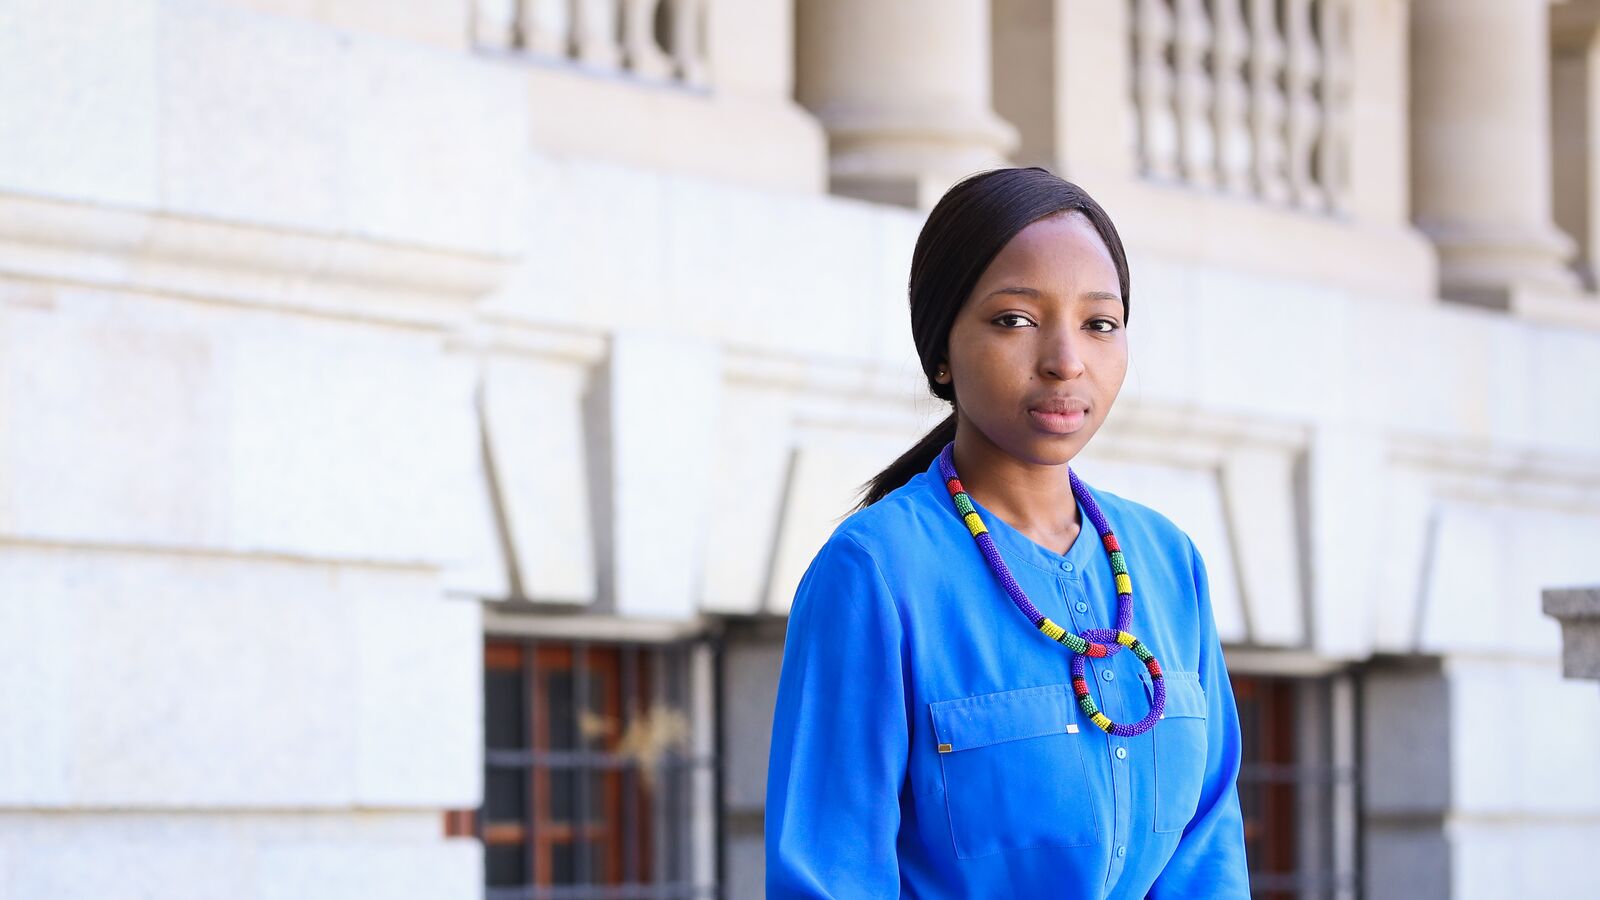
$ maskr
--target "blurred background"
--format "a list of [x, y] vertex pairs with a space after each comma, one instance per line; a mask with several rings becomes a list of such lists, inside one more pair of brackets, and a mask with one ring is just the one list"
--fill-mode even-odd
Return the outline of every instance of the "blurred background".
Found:
[[1040, 164], [1087, 187], [1120, 225], [1132, 264], [1131, 371], [1114, 412], [1075, 466], [1091, 484], [1156, 507], [1188, 531], [1204, 554], [1246, 738], [1240, 787], [1259, 898], [1593, 897], [1600, 832], [1600, 690], [1600, 543], [1600, 1], [1564, 0], [0, 0], [0, 898], [752, 898], [762, 896], [762, 787], [786, 611], [801, 572], [869, 478], [943, 416], [913, 356], [905, 294], [911, 247], [927, 208], [959, 176], [1002, 164]]

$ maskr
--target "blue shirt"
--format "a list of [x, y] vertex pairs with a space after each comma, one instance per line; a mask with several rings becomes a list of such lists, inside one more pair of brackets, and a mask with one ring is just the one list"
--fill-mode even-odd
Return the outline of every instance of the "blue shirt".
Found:
[[[1249, 898], [1242, 823], [1236, 784], [1242, 750], [1237, 712], [1214, 623], [1204, 563], [1187, 535], [1157, 511], [1089, 486], [1123, 549], [1134, 587], [1132, 631], [1157, 656], [1168, 688], [1164, 718], [1140, 736], [1116, 738], [1092, 725], [1074, 701], [1069, 651], [1034, 628], [999, 585], [944, 487], [935, 460], [924, 473], [838, 525], [802, 576], [789, 617], [772, 730], [765, 817], [768, 898], [893, 897]], [[1043, 614], [1070, 631], [1115, 627], [1115, 587], [1109, 560], [1085, 511], [1079, 535], [1065, 556], [1040, 545], [973, 501], [1016, 580]], [[1132, 652], [1088, 660], [1086, 676], [1097, 704], [1114, 721], [1134, 723], [1149, 711], [1151, 677]]]

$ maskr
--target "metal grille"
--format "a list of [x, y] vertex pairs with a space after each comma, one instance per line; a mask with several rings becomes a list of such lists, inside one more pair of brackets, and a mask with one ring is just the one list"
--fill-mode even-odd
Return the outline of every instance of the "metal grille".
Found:
[[719, 896], [715, 842], [695, 838], [714, 831], [718, 764], [704, 700], [714, 695], [714, 645], [705, 639], [669, 644], [490, 638], [485, 652], [485, 803], [470, 819], [470, 831], [484, 842], [487, 900], [582, 900], [605, 898], [694, 898]]

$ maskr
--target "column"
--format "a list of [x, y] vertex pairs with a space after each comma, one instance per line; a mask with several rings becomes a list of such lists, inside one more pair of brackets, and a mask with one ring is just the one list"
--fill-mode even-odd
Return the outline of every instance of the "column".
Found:
[[1506, 308], [1521, 294], [1556, 295], [1576, 292], [1578, 281], [1566, 265], [1574, 243], [1552, 223], [1551, 177], [1548, 0], [1413, 0], [1411, 20], [1412, 81], [1411, 166], [1413, 213], [1418, 227], [1433, 240], [1439, 253], [1441, 294], [1452, 299]]
[[1582, 4], [1568, 3], [1552, 8], [1552, 112], [1553, 118], [1554, 210], [1555, 222], [1578, 243], [1578, 271], [1587, 291], [1600, 290], [1600, 2]]
[[999, 118], [991, 106], [990, 5], [986, 0], [875, 0], [870, 4], [845, 0], [805, 0], [797, 5], [798, 99], [817, 116], [829, 135], [831, 189], [836, 193], [916, 207], [929, 207], [952, 182], [973, 172], [1002, 165], [1017, 142], [1016, 130]]

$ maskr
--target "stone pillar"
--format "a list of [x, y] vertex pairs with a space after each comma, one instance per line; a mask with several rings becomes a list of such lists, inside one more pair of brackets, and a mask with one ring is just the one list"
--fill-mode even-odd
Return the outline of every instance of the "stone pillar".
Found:
[[723, 665], [720, 700], [724, 730], [722, 833], [725, 870], [724, 895], [730, 897], [764, 897], [765, 876], [765, 795], [772, 724], [784, 645], [786, 619], [773, 616], [741, 616], [725, 621]]
[[1454, 848], [1442, 824], [1454, 808], [1451, 757], [1452, 714], [1450, 682], [1436, 661], [1416, 660], [1369, 668], [1362, 677], [1362, 781], [1363, 896], [1376, 900], [1449, 900], [1457, 895], [1452, 882]]
[[990, 3], [985, 0], [805, 0], [797, 5], [798, 69], [797, 98], [818, 117], [830, 137], [830, 188], [836, 193], [917, 207], [930, 206], [953, 181], [973, 172], [1006, 164], [1006, 156], [1017, 143], [1016, 131], [993, 111], [991, 93]]
[[1416, 0], [1411, 4], [1412, 196], [1416, 224], [1433, 240], [1439, 252], [1441, 292], [1448, 298], [1509, 309], [1520, 294], [1565, 294], [1577, 291], [1577, 278], [1566, 266], [1574, 243], [1554, 226], [1551, 206], [1549, 0]]
[[1600, 0], [1564, 3], [1552, 8], [1552, 96], [1554, 184], [1554, 214], [1557, 225], [1575, 240], [1579, 249], [1576, 269], [1588, 291], [1600, 290]]

